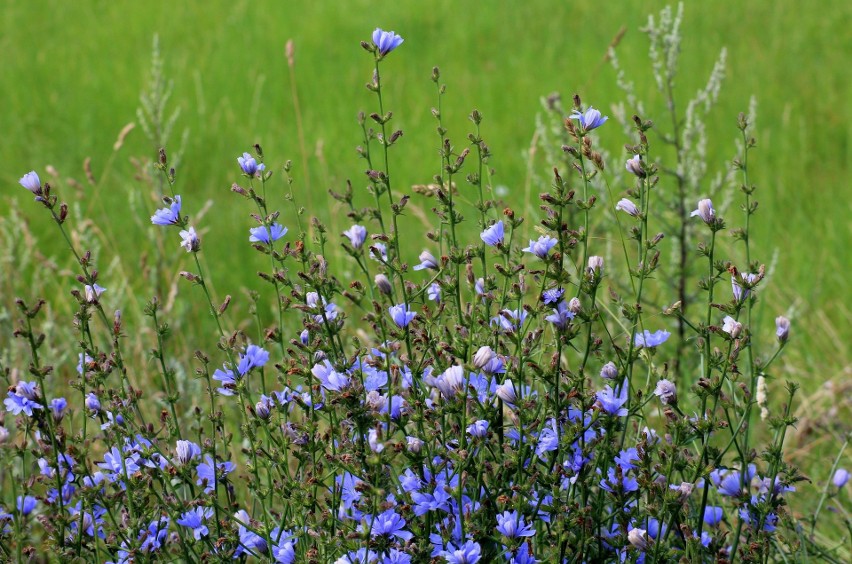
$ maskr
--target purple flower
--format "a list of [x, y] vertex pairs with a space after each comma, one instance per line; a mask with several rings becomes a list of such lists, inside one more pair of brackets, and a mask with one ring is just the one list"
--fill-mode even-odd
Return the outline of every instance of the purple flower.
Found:
[[388, 309], [390, 315], [396, 325], [401, 328], [407, 327], [412, 320], [416, 317], [416, 313], [409, 310], [406, 304], [402, 304], [398, 305], [394, 305]]
[[283, 237], [289, 230], [278, 223], [274, 223], [268, 228], [264, 225], [259, 226], [254, 228], [250, 228], [250, 237], [248, 241], [269, 244]]
[[475, 283], [474, 286], [475, 291], [477, 295], [483, 295], [485, 292], [485, 283], [484, 278], [478, 278]]
[[517, 401], [517, 394], [512, 380], [507, 378], [504, 383], [497, 387], [495, 393], [503, 402], [512, 407]]
[[238, 530], [240, 544], [234, 554], [234, 559], [243, 554], [253, 554], [258, 555], [266, 552], [268, 547], [264, 538], [250, 530], [245, 525], [250, 524], [251, 520], [248, 514], [245, 510], [238, 510], [234, 517], [239, 524], [239, 532]]
[[[738, 273], [739, 280], [737, 280], [737, 276], [732, 276], [731, 283], [732, 281], [732, 291], [736, 302], [740, 302], [744, 301], [750, 293], [750, 286], [757, 283], [759, 275], [750, 273]], [[743, 289], [743, 284], [749, 286], [749, 287]]]
[[640, 461], [637, 448], [632, 447], [627, 449], [620, 451], [618, 456], [614, 460], [615, 463], [625, 471], [636, 468], [636, 466], [632, 463]]
[[323, 388], [329, 391], [340, 391], [349, 385], [349, 376], [345, 374], [335, 371], [329, 361], [326, 360], [322, 363], [315, 364], [311, 371], [314, 376], [320, 381]]
[[481, 548], [479, 544], [473, 541], [468, 540], [458, 548], [451, 543], [448, 543], [446, 551], [442, 551], [438, 554], [444, 558], [448, 564], [476, 564], [480, 561], [481, 555]]
[[850, 475], [849, 471], [843, 468], [838, 468], [833, 476], [832, 482], [836, 487], [841, 488], [849, 481]]
[[622, 406], [627, 402], [627, 387], [626, 382], [621, 382], [623, 383], [614, 390], [608, 385], [601, 391], [596, 393], [597, 404], [607, 415], [623, 417], [628, 414], [628, 410]]
[[39, 177], [35, 171], [32, 171], [25, 174], [19, 181], [21, 185], [35, 195], [37, 200], [42, 194], [42, 189]]
[[298, 541], [290, 531], [282, 531], [278, 526], [270, 532], [270, 537], [273, 541], [272, 556], [275, 562], [282, 564], [292, 564], [296, 561], [295, 545]]
[[529, 245], [527, 248], [522, 249], [522, 251], [531, 253], [542, 259], [546, 258], [549, 252], [557, 243], [557, 239], [550, 237], [546, 235], [542, 235], [537, 241], [530, 240]]
[[380, 56], [383, 57], [395, 49], [404, 42], [404, 39], [393, 31], [384, 31], [380, 28], [376, 28], [372, 35], [373, 42], [377, 49]]
[[711, 481], [717, 489], [720, 494], [731, 497], [739, 497], [742, 492], [741, 487], [741, 475], [739, 471], [729, 471], [725, 469], [715, 470], [710, 473], [710, 477]]
[[217, 390], [220, 395], [227, 396], [233, 396], [236, 385], [236, 379], [232, 370], [228, 370], [224, 365], [222, 369], [218, 369], [214, 371], [212, 379], [222, 383], [222, 387], [218, 388]]
[[553, 323], [556, 328], [561, 330], [566, 328], [571, 320], [576, 316], [570, 309], [567, 303], [563, 300], [558, 304], [556, 309], [553, 310], [554, 313], [546, 317], [546, 321]]
[[37, 505], [37, 500], [35, 497], [27, 495], [28, 496], [18, 496], [16, 502], [17, 508], [20, 513], [25, 516], [29, 515], [33, 511]]
[[602, 116], [600, 112], [592, 107], [590, 107], [583, 113], [578, 110], [574, 110], [570, 118], [578, 120], [581, 127], [584, 132], [588, 132], [601, 126], [608, 120], [608, 117]]
[[438, 263], [436, 258], [429, 252], [424, 250], [425, 251], [421, 252], [418, 258], [421, 262], [413, 267], [413, 270], [417, 271], [425, 269], [438, 269]]
[[660, 400], [663, 405], [672, 405], [677, 403], [677, 391], [674, 383], [666, 379], [662, 379], [657, 384], [654, 393]]
[[667, 331], [663, 330], [659, 330], [652, 333], [645, 329], [642, 334], [638, 333], [634, 336], [634, 345], [637, 347], [655, 347], [660, 345], [667, 341], [671, 334]]
[[623, 211], [629, 215], [635, 217], [639, 217], [640, 212], [636, 205], [630, 200], [626, 198], [623, 198], [616, 204], [615, 209], [619, 211]]
[[557, 303], [564, 294], [564, 289], [558, 287], [546, 290], [542, 293], [542, 298], [545, 305], [548, 305], [553, 303]]
[[484, 230], [480, 235], [483, 242], [492, 247], [504, 243], [504, 224], [501, 220]]
[[89, 363], [93, 362], [94, 359], [87, 354], [79, 353], [78, 357], [78, 361], [77, 370], [78, 374], [83, 375], [84, 369]]
[[467, 427], [467, 432], [472, 436], [478, 438], [484, 438], [487, 434], [487, 430], [489, 425], [488, 421], [484, 420], [478, 420], [472, 424]]
[[647, 175], [642, 163], [641, 156], [637, 154], [632, 158], [626, 161], [625, 167], [627, 171], [631, 173], [639, 178], [645, 178]]
[[400, 516], [392, 509], [388, 510], [373, 518], [369, 528], [372, 539], [378, 536], [386, 536], [396, 538], [404, 542], [413, 539], [413, 534], [404, 530], [406, 523], [405, 519]]
[[712, 225], [715, 221], [716, 217], [714, 208], [710, 199], [703, 199], [698, 202], [698, 208], [689, 215], [692, 217], [698, 216], [708, 225]]
[[196, 507], [195, 509], [186, 512], [175, 522], [179, 525], [192, 529], [193, 535], [197, 541], [209, 534], [209, 528], [203, 523], [212, 517], [213, 513], [213, 508]]
[[188, 252], [197, 252], [200, 248], [200, 240], [196, 232], [191, 225], [187, 230], [182, 230], [178, 233], [182, 239], [180, 245], [182, 247]]
[[112, 483], [118, 480], [122, 477], [127, 477], [141, 470], [137, 463], [139, 455], [135, 453], [125, 458], [116, 446], [104, 454], [104, 462], [98, 464], [99, 467], [107, 472], [107, 477]]
[[530, 537], [535, 535], [535, 529], [531, 526], [526, 524], [522, 516], [519, 518], [517, 511], [505, 511], [501, 514], [497, 515], [498, 524], [496, 530], [508, 538]]
[[240, 167], [245, 174], [250, 177], [254, 177], [265, 170], [265, 164], [258, 164], [255, 158], [245, 151], [242, 156], [237, 159]]
[[590, 256], [588, 259], [588, 263], [587, 272], [593, 276], [600, 276], [603, 271], [604, 267], [604, 259], [599, 256]]
[[269, 352], [262, 348], [256, 345], [248, 345], [244, 354], [240, 355], [237, 371], [242, 377], [253, 368], [263, 367], [268, 361], [270, 357]]
[[496, 356], [496, 354], [490, 346], [483, 346], [478, 349], [473, 358], [472, 363], [475, 368], [481, 369], [490, 363]]
[[180, 195], [176, 195], [173, 200], [165, 197], [164, 202], [170, 207], [157, 210], [151, 218], [152, 224], [164, 226], [178, 224], [180, 221], [181, 199]]
[[342, 233], [349, 239], [353, 248], [360, 249], [364, 244], [367, 234], [367, 229], [360, 225], [354, 225]]

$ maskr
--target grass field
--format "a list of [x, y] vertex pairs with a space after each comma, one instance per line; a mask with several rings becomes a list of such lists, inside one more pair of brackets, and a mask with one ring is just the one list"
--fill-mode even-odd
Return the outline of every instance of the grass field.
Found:
[[[363, 88], [371, 73], [370, 58], [357, 46], [377, 26], [398, 31], [406, 42], [383, 67], [387, 104], [405, 135], [393, 155], [397, 187], [428, 182], [439, 169], [435, 123], [429, 111], [436, 101], [430, 71], [437, 64], [448, 87], [444, 110], [450, 137], [461, 146], [471, 128], [466, 116], [475, 107], [484, 113], [483, 135], [494, 153], [495, 183], [508, 188], [507, 201], [521, 210], [528, 165], [526, 156], [542, 97], [551, 92], [580, 93], [585, 101], [605, 111], [622, 97], [605, 56], [608, 44], [625, 29], [617, 50], [641, 97], [655, 101], [645, 118], [664, 121], [666, 112], [647, 63], [647, 38], [638, 30], [663, 2], [432, 2], [309, 2], [69, 2], [57, 1], [6, 3], [0, 11], [5, 86], [0, 92], [0, 121], [5, 139], [0, 145], [4, 205], [23, 210], [43, 256], [67, 258], [45, 223], [17, 182], [23, 173], [50, 165], [81, 182], [82, 209], [103, 229], [102, 265], [118, 256], [125, 272], [133, 272], [150, 249], [144, 248], [147, 217], [157, 205], [146, 184], [135, 181], [130, 157], [154, 158], [156, 151], [137, 126], [117, 153], [112, 147], [121, 128], [136, 120], [139, 93], [146, 85], [153, 35], [158, 33], [167, 75], [175, 81], [170, 108], [181, 107], [170, 151], [176, 153], [182, 130], [190, 131], [179, 173], [179, 191], [193, 214], [209, 199], [217, 230], [205, 236], [206, 257], [222, 257], [222, 262], [209, 265], [222, 295], [255, 283], [256, 263], [233, 264], [234, 249], [244, 246], [249, 213], [228, 190], [239, 179], [235, 158], [258, 141], [277, 171], [285, 159], [294, 160], [297, 200], [339, 232], [346, 227], [328, 205], [327, 189], [341, 190], [347, 178], [362, 188], [364, 164], [353, 151], [360, 140], [356, 112], [372, 108], [372, 96]], [[799, 378], [814, 405], [843, 406], [842, 389], [852, 375], [852, 285], [849, 281], [852, 234], [849, 165], [852, 160], [852, 91], [847, 59], [852, 52], [852, 4], [839, 0], [816, 3], [721, 1], [686, 5], [682, 59], [676, 98], [685, 100], [703, 85], [721, 47], [728, 47], [727, 79], [708, 125], [710, 161], [723, 172], [734, 151], [737, 113], [747, 109], [752, 94], [758, 99], [757, 149], [752, 172], [761, 209], [755, 234], [759, 257], [767, 264], [778, 249], [772, 310], [792, 313], [795, 339], [785, 370]], [[845, 432], [811, 420], [826, 438], [799, 443], [826, 455], [836, 448], [832, 432]], [[615, 127], [599, 140], [621, 161], [624, 140]], [[134, 294], [132, 286], [118, 301], [130, 313], [151, 296]], [[12, 254], [4, 265], [4, 293], [28, 287], [14, 282]], [[295, 85], [301, 105], [305, 152], [300, 144], [291, 89]], [[295, 45], [295, 84], [291, 80], [283, 48], [289, 38]], [[36, 285], [66, 295], [70, 276]], [[141, 191], [143, 207], [132, 213], [127, 204], [128, 193]], [[86, 184], [82, 162], [90, 156], [96, 185]], [[406, 250], [412, 260], [421, 249], [419, 243]], [[66, 200], [76, 192], [59, 182]], [[3, 306], [10, 308], [14, 295], [3, 295]], [[831, 380], [840, 394], [822, 387]]]

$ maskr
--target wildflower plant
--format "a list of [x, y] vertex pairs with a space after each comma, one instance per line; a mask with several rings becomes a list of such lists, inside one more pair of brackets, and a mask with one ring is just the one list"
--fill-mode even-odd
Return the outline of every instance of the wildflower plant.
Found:
[[[485, 117], [474, 109], [466, 146], [454, 141], [443, 120], [445, 88], [438, 68], [430, 74], [436, 89], [437, 154], [432, 228], [424, 241], [402, 241], [399, 226], [411, 197], [396, 181], [392, 150], [404, 133], [393, 128], [380, 65], [388, 57], [405, 57], [403, 37], [378, 28], [362, 46], [368, 54], [373, 111], [358, 114], [365, 177], [330, 195], [346, 207], [351, 227], [335, 234], [296, 205], [294, 165], [270, 163], [259, 145], [235, 157], [231, 192], [246, 208], [244, 253], [256, 252], [264, 264], [247, 305], [215, 294], [202, 240], [197, 201], [181, 196], [181, 177], [162, 148], [155, 166], [163, 181], [162, 209], [151, 210], [151, 222], [189, 265], [179, 273], [214, 321], [215, 335], [194, 334], [197, 350], [190, 358], [169, 349], [171, 331], [157, 295], [143, 309], [155, 328], [151, 364], [131, 366], [124, 359], [136, 333], [110, 305], [110, 282], [99, 275], [96, 257], [67, 235], [68, 205], [32, 171], [19, 182], [54, 221], [79, 268], [73, 289], [76, 369], [51, 365], [38, 324], [45, 301], [20, 301], [16, 336], [30, 352], [29, 367], [2, 367], [8, 385], [2, 441], [3, 486], [12, 492], [0, 508], [0, 548], [5, 558], [21, 560], [43, 546], [44, 559], [125, 562], [155, 560], [380, 563], [767, 561], [806, 551], [833, 559], [836, 550], [795, 533], [797, 523], [789, 508], [802, 476], [783, 454], [798, 386], [788, 381], [783, 401], [759, 397], [796, 330], [781, 316], [772, 335], [753, 322], [752, 313], [768, 286], [765, 267], [752, 252], [748, 229], [756, 208], [746, 159], [755, 146], [751, 121], [743, 114], [732, 125], [744, 141], [734, 167], [742, 174], [742, 218], [700, 197], [678, 219], [691, 225], [697, 241], [687, 254], [703, 274], [689, 310], [677, 292], [670, 307], [656, 308], [648, 292], [663, 293], [668, 234], [655, 232], [651, 223], [673, 185], [651, 137], [654, 121], [634, 114], [628, 138], [604, 115], [574, 95], [572, 113], [562, 113], [562, 165], [553, 168], [537, 225], [495, 200], [489, 167], [492, 156], [481, 131]], [[172, 361], [192, 366], [204, 394], [185, 395]], [[824, 499], [839, 495], [849, 476], [836, 462]], [[626, 143], [626, 155], [608, 157], [597, 147], [605, 135]], [[617, 258], [600, 247], [604, 234], [621, 242]], [[601, 181], [623, 197], [602, 206]], [[252, 323], [234, 323], [226, 311], [253, 314]], [[358, 276], [341, 279], [347, 259]], [[603, 181], [613, 168], [631, 173]]]

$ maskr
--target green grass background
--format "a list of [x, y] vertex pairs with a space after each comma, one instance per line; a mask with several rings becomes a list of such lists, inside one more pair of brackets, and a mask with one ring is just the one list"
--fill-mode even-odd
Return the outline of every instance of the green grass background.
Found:
[[[104, 231], [106, 243], [98, 260], [104, 265], [116, 255], [129, 273], [151, 249], [140, 248], [147, 226], [128, 221], [127, 192], [142, 189], [149, 215], [157, 206], [146, 186], [134, 180], [130, 156], [154, 157], [155, 152], [137, 126], [118, 153], [111, 148], [120, 129], [135, 120], [139, 93], [146, 85], [153, 34], [159, 34], [166, 75], [175, 80], [171, 107], [182, 107], [172, 151], [185, 127], [191, 132], [179, 172], [178, 190], [190, 215], [212, 200], [205, 223], [214, 227], [204, 236], [205, 256], [222, 294], [257, 284], [254, 272], [264, 265], [246, 250], [249, 207], [228, 192], [232, 182], [240, 180], [235, 157], [258, 141], [276, 170], [286, 158], [295, 161], [299, 203], [313, 202], [309, 213], [345, 227], [324, 196], [328, 188], [340, 190], [351, 177], [365, 206], [363, 163], [353, 152], [361, 137], [355, 118], [358, 110], [374, 111], [374, 98], [364, 87], [371, 74], [371, 58], [357, 46], [377, 26], [398, 31], [406, 43], [383, 64], [387, 106], [405, 135], [392, 154], [396, 187], [428, 182], [438, 169], [431, 67], [439, 65], [448, 88], [444, 113], [450, 137], [461, 147], [471, 127], [466, 115], [475, 107], [484, 113], [483, 134], [494, 153], [495, 183], [509, 188], [508, 201], [522, 210], [527, 151], [542, 96], [560, 90], [567, 100], [574, 91], [604, 112], [622, 97], [604, 57], [610, 41], [626, 26], [617, 53], [642, 98], [659, 100], [647, 59], [647, 38], [638, 30], [663, 2], [482, 2], [252, 1], [159, 2], [55, 1], [5, 2], [0, 10], [4, 86], [0, 90], [2, 201], [22, 209], [45, 257], [64, 256], [65, 250], [36, 207], [16, 182], [23, 173], [53, 165], [63, 176], [83, 181], [82, 162], [89, 156], [99, 184], [77, 194], [61, 185], [65, 199], [83, 198], [83, 207]], [[703, 85], [721, 47], [728, 47], [727, 79], [707, 125], [712, 171], [724, 169], [734, 150], [736, 116], [755, 94], [759, 103], [752, 176], [760, 205], [755, 234], [758, 258], [767, 263], [779, 251], [772, 306], [780, 313], [792, 307], [794, 340], [784, 370], [803, 381], [808, 396], [836, 405], [840, 398], [822, 388], [825, 381], [843, 382], [850, 377], [852, 229], [849, 171], [852, 104], [850, 73], [852, 3], [841, 0], [815, 2], [719, 0], [687, 3], [677, 98], [684, 102]], [[303, 171], [284, 45], [292, 37], [296, 50], [296, 81], [310, 156], [308, 171]], [[597, 139], [620, 159], [626, 140], [616, 126], [602, 131]], [[141, 289], [116, 300], [131, 311], [149, 296]], [[66, 296], [71, 276], [61, 271], [52, 288]], [[648, 119], [666, 121], [664, 105], [650, 104]], [[190, 267], [171, 239], [166, 249], [180, 260], [175, 269]], [[830, 432], [824, 434], [821, 457], [837, 447]], [[425, 240], [414, 239], [406, 251], [413, 260]], [[271, 186], [284, 194], [278, 177]], [[3, 295], [8, 308], [14, 295]]]

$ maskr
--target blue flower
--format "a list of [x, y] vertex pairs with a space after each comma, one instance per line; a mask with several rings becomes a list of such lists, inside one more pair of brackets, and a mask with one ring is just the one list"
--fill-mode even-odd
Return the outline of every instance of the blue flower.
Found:
[[555, 287], [544, 291], [542, 297], [544, 304], [547, 305], [558, 302], [564, 293], [564, 289], [559, 287]]
[[609, 415], [623, 417], [628, 414], [628, 410], [622, 406], [627, 402], [627, 386], [625, 381], [614, 391], [610, 385], [606, 386], [604, 390], [596, 393], [596, 397], [597, 403], [603, 411]]
[[543, 259], [546, 258], [549, 252], [557, 243], [557, 239], [551, 237], [543, 234], [537, 241], [530, 240], [528, 248], [521, 249], [523, 250], [521, 251], [533, 253], [538, 257]]
[[640, 460], [636, 447], [632, 447], [621, 451], [617, 457], [614, 460], [624, 471], [636, 468], [635, 464], [632, 463]]
[[406, 524], [406, 520], [400, 516], [392, 509], [389, 509], [373, 518], [369, 527], [370, 533], [372, 538], [379, 536], [386, 536], [396, 538], [403, 541], [407, 541], [413, 539], [413, 534], [404, 530]]
[[7, 411], [17, 415], [23, 413], [28, 416], [33, 416], [32, 409], [43, 409], [42, 403], [38, 402], [37, 387], [36, 382], [30, 382], [20, 381], [15, 386], [13, 391], [7, 392], [7, 398], [3, 401]]
[[401, 328], [407, 327], [410, 322], [416, 317], [416, 313], [409, 310], [406, 304], [394, 305], [388, 309], [390, 315], [396, 325]]
[[42, 189], [39, 177], [35, 171], [32, 171], [25, 174], [19, 181], [20, 184], [36, 196], [37, 201], [42, 193]]
[[107, 472], [107, 477], [111, 483], [128, 476], [140, 471], [138, 463], [139, 455], [135, 453], [125, 458], [117, 447], [113, 446], [110, 451], [104, 453], [104, 462], [98, 464], [98, 466]]
[[253, 368], [263, 367], [268, 361], [270, 357], [269, 352], [262, 348], [256, 345], [249, 345], [246, 349], [245, 353], [240, 356], [237, 370], [240, 375], [243, 376]]
[[425, 269], [438, 269], [438, 263], [436, 258], [429, 252], [424, 250], [419, 256], [418, 258], [421, 262], [413, 267], [413, 270], [417, 271]]
[[478, 420], [472, 424], [467, 427], [467, 432], [472, 436], [478, 438], [484, 438], [487, 434], [487, 430], [489, 425], [488, 421], [484, 420]]
[[519, 518], [517, 511], [505, 511], [501, 514], [497, 515], [498, 524], [496, 530], [508, 538], [527, 537], [535, 536], [535, 529], [531, 526], [526, 524], [522, 516]]
[[196, 467], [196, 471], [198, 478], [196, 484], [204, 487], [205, 493], [211, 493], [215, 490], [215, 486], [217, 475], [220, 480], [226, 477], [230, 473], [234, 471], [236, 467], [232, 462], [220, 462], [214, 465], [212, 457], [209, 454], [204, 456], [205, 462], [201, 463]]
[[357, 551], [349, 552], [348, 554], [341, 557], [334, 562], [334, 564], [371, 564], [377, 562], [379, 556], [373, 551], [365, 548], [361, 548]]
[[107, 289], [95, 283], [92, 285], [84, 285], [84, 292], [87, 303], [97, 303], [99, 296]]
[[527, 314], [526, 310], [520, 309], [514, 310], [504, 309], [499, 312], [499, 314], [491, 319], [490, 325], [498, 325], [504, 332], [513, 332], [521, 328], [526, 320]]
[[575, 315], [570, 309], [566, 302], [563, 300], [558, 304], [556, 309], [553, 310], [554, 313], [544, 318], [549, 322], [553, 323], [555, 327], [561, 330], [566, 328], [569, 323], [575, 316]]
[[267, 551], [267, 544], [265, 539], [245, 526], [246, 524], [250, 525], [251, 520], [248, 514], [245, 510], [238, 510], [235, 515], [235, 519], [239, 524], [239, 540], [240, 544], [234, 554], [234, 559], [244, 554], [253, 554], [258, 555]]
[[99, 400], [96, 395], [92, 392], [87, 394], [85, 401], [85, 405], [86, 409], [94, 413], [100, 412], [101, 406]]
[[716, 506], [706, 506], [704, 512], [703, 521], [709, 526], [713, 527], [717, 525], [721, 522], [724, 517], [723, 508]]
[[[615, 468], [609, 467], [607, 474], [607, 478], [600, 481], [601, 488], [611, 493], [620, 489], [622, 492], [627, 493], [637, 491], [639, 488], [638, 481], [634, 478], [628, 476], [626, 472], [616, 472]], [[619, 480], [618, 476], [620, 473], [621, 479]]]
[[501, 220], [484, 230], [480, 235], [483, 242], [490, 246], [494, 246], [504, 243], [504, 224]]
[[27, 516], [34, 510], [38, 503], [36, 498], [32, 496], [26, 495], [28, 496], [18, 496], [16, 501], [16, 505], [18, 510], [22, 515]]
[[340, 391], [349, 385], [350, 380], [348, 375], [336, 371], [326, 359], [323, 363], [314, 365], [311, 372], [320, 381], [323, 388], [329, 391]]
[[265, 164], [258, 164], [254, 157], [245, 151], [242, 156], [237, 159], [242, 170], [247, 176], [252, 177], [256, 176], [259, 172], [263, 172], [265, 169]]
[[[734, 275], [731, 280], [732, 284], [732, 291], [736, 302], [740, 302], [744, 301], [750, 293], [750, 288], [752, 284], [756, 284], [759, 278], [759, 274], [743, 273], [739, 273], [739, 276]], [[738, 276], [740, 280], [736, 280]], [[742, 288], [745, 284], [746, 288]]]
[[689, 214], [692, 217], [699, 216], [706, 224], [711, 225], [715, 222], [716, 217], [715, 210], [710, 199], [703, 199], [698, 202], [698, 208]]
[[446, 559], [447, 564], [476, 564], [480, 561], [481, 555], [481, 548], [479, 544], [473, 541], [468, 540], [464, 544], [457, 548], [452, 543], [448, 543], [446, 551], [442, 551], [439, 555]]
[[850, 475], [849, 471], [843, 468], [838, 468], [832, 478], [832, 482], [836, 487], [841, 488], [849, 481]]
[[382, 564], [411, 564], [412, 560], [411, 556], [406, 553], [401, 551], [397, 549], [392, 549], [383, 557]]
[[144, 539], [139, 549], [143, 553], [149, 553], [158, 550], [165, 541], [168, 534], [169, 522], [169, 518], [165, 516], [161, 516], [158, 520], [152, 521], [146, 529], [140, 532], [138, 539]]
[[283, 531], [277, 526], [269, 535], [273, 542], [272, 556], [275, 561], [280, 564], [292, 564], [296, 561], [295, 546], [298, 541], [290, 531]]
[[277, 223], [273, 223], [269, 229], [264, 225], [253, 228], [250, 229], [250, 242], [258, 242], [266, 244], [270, 244], [286, 235], [288, 229]]
[[181, 230], [179, 233], [181, 240], [180, 246], [184, 248], [188, 252], [197, 252], [200, 248], [200, 240], [193, 226], [189, 226], [188, 230]]
[[175, 455], [176, 461], [181, 465], [185, 465], [194, 459], [201, 456], [201, 451], [200, 446], [191, 441], [185, 440], [179, 440], [176, 442]]
[[160, 225], [164, 226], [178, 224], [180, 221], [181, 199], [181, 195], [176, 195], [173, 200], [169, 199], [165, 200], [169, 207], [157, 210], [151, 218], [152, 223], [156, 225]]
[[386, 245], [377, 242], [373, 244], [370, 248], [370, 258], [378, 262], [387, 262], [388, 257]]
[[626, 170], [634, 175], [639, 178], [645, 178], [647, 175], [642, 163], [641, 156], [637, 154], [632, 158], [626, 161], [625, 166]]
[[180, 519], [177, 519], [177, 524], [188, 528], [192, 530], [194, 538], [198, 540], [209, 534], [209, 528], [203, 523], [212, 517], [213, 513], [213, 508], [196, 507], [195, 509], [183, 513]]
[[633, 217], [639, 217], [640, 212], [636, 205], [630, 200], [626, 198], [623, 198], [616, 204], [615, 209], [618, 211], [622, 211]]
[[383, 57], [395, 49], [404, 42], [404, 39], [393, 31], [384, 31], [377, 27], [372, 34], [372, 40], [378, 51], [379, 55]]
[[608, 120], [608, 117], [602, 116], [600, 112], [592, 107], [590, 107], [583, 113], [578, 110], [574, 110], [570, 118], [578, 120], [581, 127], [584, 132], [588, 132], [601, 126]]
[[233, 396], [236, 385], [236, 379], [232, 370], [226, 368], [224, 365], [222, 369], [218, 369], [214, 371], [212, 379], [222, 383], [222, 387], [218, 388], [217, 390], [220, 395], [227, 396]]
[[354, 249], [360, 249], [363, 245], [365, 241], [367, 233], [367, 229], [360, 225], [353, 225], [349, 230], [342, 232], [349, 240]]
[[441, 286], [436, 282], [430, 285], [427, 290], [427, 296], [430, 301], [435, 301], [440, 303], [441, 297]]
[[634, 346], [639, 347], [655, 347], [660, 345], [667, 341], [671, 334], [670, 332], [663, 330], [659, 330], [652, 333], [645, 329], [642, 334], [638, 333], [634, 335]]
[[506, 555], [506, 560], [507, 564], [536, 564], [539, 562], [530, 551], [529, 545], [526, 543], [522, 543], [515, 553], [509, 552]]
[[50, 402], [49, 407], [52, 412], [55, 421], [61, 421], [65, 414], [67, 406], [67, 402], [65, 398], [55, 398]]

